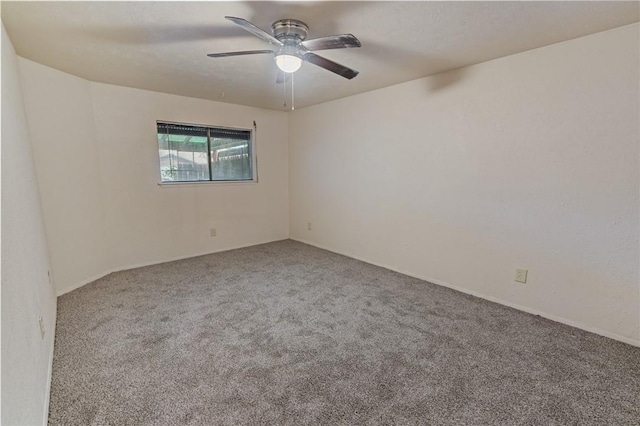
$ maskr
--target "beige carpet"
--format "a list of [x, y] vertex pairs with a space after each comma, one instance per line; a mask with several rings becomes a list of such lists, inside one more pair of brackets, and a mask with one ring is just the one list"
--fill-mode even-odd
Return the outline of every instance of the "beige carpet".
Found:
[[292, 424], [469, 424], [640, 425], [640, 349], [290, 240], [262, 245], [112, 274], [59, 298], [49, 424], [62, 425]]

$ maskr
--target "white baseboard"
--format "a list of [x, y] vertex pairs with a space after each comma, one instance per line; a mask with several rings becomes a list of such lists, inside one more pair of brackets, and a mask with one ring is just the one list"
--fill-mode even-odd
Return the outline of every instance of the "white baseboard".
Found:
[[51, 341], [49, 352], [48, 366], [47, 379], [47, 386], [45, 392], [45, 396], [43, 417], [44, 421], [43, 426], [47, 426], [48, 422], [48, 418], [50, 402], [51, 389], [52, 375], [53, 362], [55, 339], [55, 335], [57, 320], [57, 303], [54, 309], [54, 316], [53, 314], [54, 321], [53, 326], [51, 332], [52, 332]]
[[99, 279], [111, 273], [116, 272], [164, 263], [196, 257], [216, 253], [264, 244], [289, 239], [287, 238], [280, 238], [278, 239], [259, 242], [228, 247], [216, 250], [197, 253], [151, 261], [128, 265], [119, 267], [115, 267], [102, 273], [93, 276], [80, 282], [69, 285], [57, 292], [58, 297], [75, 290]]
[[419, 276], [407, 271], [402, 270], [392, 266], [371, 261], [360, 257], [299, 238], [290, 237], [290, 239], [296, 241], [326, 250], [387, 269], [409, 276], [471, 295], [483, 299], [506, 306], [532, 314], [541, 316], [550, 320], [577, 328], [634, 346], [640, 347], [640, 341], [629, 337], [623, 336], [595, 327], [551, 314], [532, 308], [520, 305], [448, 283], [431, 277]]
[[62, 289], [57, 291], [57, 298], [65, 294], [75, 290], [83, 286], [99, 279], [113, 272], [112, 270], [108, 270], [104, 272], [90, 277], [86, 279], [76, 283], [69, 285]]

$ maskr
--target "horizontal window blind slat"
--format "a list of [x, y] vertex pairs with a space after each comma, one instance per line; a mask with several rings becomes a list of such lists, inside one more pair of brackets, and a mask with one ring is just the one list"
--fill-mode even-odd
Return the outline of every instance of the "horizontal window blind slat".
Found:
[[[178, 124], [165, 123], [157, 122], [157, 131], [161, 134], [175, 134], [197, 136], [206, 136], [207, 131], [207, 127], [193, 126]], [[210, 137], [215, 138], [222, 138], [233, 139], [250, 140], [250, 131], [242, 130], [219, 128], [208, 128], [210, 132]]]
[[236, 130], [228, 129], [210, 128], [210, 137], [215, 138], [226, 138], [233, 139], [250, 140], [250, 132], [248, 131]]
[[157, 129], [158, 133], [163, 134], [176, 134], [192, 136], [202, 136], [206, 137], [207, 132], [207, 128], [205, 127], [190, 126], [169, 124], [167, 123], [157, 123]]

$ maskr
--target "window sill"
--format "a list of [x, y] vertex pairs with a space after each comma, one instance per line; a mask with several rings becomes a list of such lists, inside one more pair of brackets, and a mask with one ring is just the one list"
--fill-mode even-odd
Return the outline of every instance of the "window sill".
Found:
[[183, 182], [158, 182], [157, 185], [161, 187], [168, 187], [199, 186], [206, 186], [211, 185], [218, 186], [241, 185], [247, 185], [256, 184], [259, 182], [256, 180], [241, 180], [237, 181], [205, 181]]

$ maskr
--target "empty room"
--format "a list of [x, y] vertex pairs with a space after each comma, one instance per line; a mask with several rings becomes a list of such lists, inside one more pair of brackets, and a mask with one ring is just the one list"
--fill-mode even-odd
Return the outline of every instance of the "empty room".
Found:
[[1, 425], [375, 425], [640, 425], [640, 2], [369, 2], [239, 2], [14, 2], [2, 1], [1, 290]]

